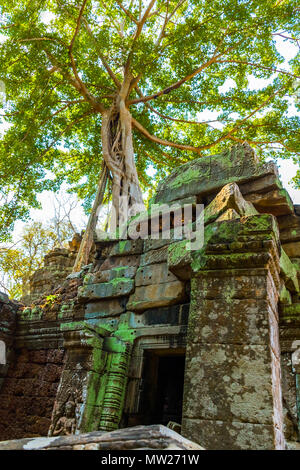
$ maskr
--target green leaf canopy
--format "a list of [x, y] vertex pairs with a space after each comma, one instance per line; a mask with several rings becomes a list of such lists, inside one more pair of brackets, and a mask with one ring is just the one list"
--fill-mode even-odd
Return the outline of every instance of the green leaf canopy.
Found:
[[[0, 143], [0, 159], [2, 236], [6, 237], [16, 219], [27, 217], [30, 207], [38, 207], [37, 194], [46, 189], [55, 190], [66, 180], [88, 206], [94, 195], [102, 161], [101, 122], [104, 110], [109, 109], [120, 92], [124, 80], [130, 76], [129, 91], [125, 99], [132, 118], [135, 159], [140, 183], [143, 189], [153, 188], [155, 182], [176, 166], [188, 160], [210, 153], [215, 153], [234, 142], [248, 141], [259, 155], [297, 159], [300, 151], [299, 134], [299, 117], [289, 111], [292, 103], [299, 108], [298, 94], [300, 69], [296, 56], [287, 71], [276, 48], [276, 37], [298, 46], [299, 28], [299, 6], [297, 1], [281, 0], [108, 0], [102, 1], [0, 0], [0, 31], [3, 36], [0, 54], [0, 77], [5, 87], [6, 100], [1, 117], [9, 125]], [[248, 85], [251, 77], [262, 79], [263, 86], [254, 90]], [[204, 111], [213, 111], [215, 117], [211, 121], [201, 118]], [[147, 171], [151, 165], [157, 171], [154, 178]]]

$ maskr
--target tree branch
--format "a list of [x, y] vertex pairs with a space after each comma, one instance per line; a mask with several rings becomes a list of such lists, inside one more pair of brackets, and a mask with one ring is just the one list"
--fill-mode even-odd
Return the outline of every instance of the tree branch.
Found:
[[157, 0], [151, 0], [147, 7], [145, 12], [142, 18], [139, 22], [137, 26], [136, 32], [134, 37], [134, 41], [136, 41], [139, 37], [143, 28], [144, 25], [156, 1]]
[[4, 29], [2, 30], [4, 30], [8, 29], [17, 25], [17, 23], [15, 23], [8, 25], [4, 26], [2, 25], [0, 26], [0, 30]]
[[[42, 121], [39, 125], [39, 127], [41, 127], [43, 126], [50, 120], [55, 116], [66, 109], [70, 107], [73, 104], [86, 102], [83, 100], [75, 100], [77, 101], [70, 102], [58, 110]], [[21, 142], [25, 141], [28, 136], [29, 135], [31, 130], [34, 125], [34, 123], [32, 123], [32, 124], [27, 131], [20, 141]]]
[[[110, 19], [117, 32], [121, 39], [124, 39], [124, 30], [125, 20], [123, 25], [118, 21], [115, 19], [111, 17]], [[106, 9], [108, 9], [108, 7], [104, 1], [105, 0], [102, 0], [102, 2]]]
[[211, 59], [188, 75], [187, 76], [168, 87], [152, 95], [141, 98], [131, 100], [127, 103], [129, 106], [133, 104], [141, 103], [141, 102], [145, 103], [153, 99], [155, 99], [162, 95], [167, 94], [174, 90], [178, 88], [187, 81], [191, 79], [198, 74], [203, 70], [213, 63], [217, 61], [216, 60], [213, 56]]
[[40, 123], [39, 126], [43, 126], [45, 124], [55, 116], [71, 106], [71, 105], [80, 103], [84, 103], [86, 101], [84, 100], [75, 100], [69, 102], [64, 106], [53, 113], [47, 118]]
[[277, 149], [282, 149], [283, 146], [287, 151], [288, 151], [299, 154], [300, 152], [295, 151], [295, 150], [290, 148], [286, 146], [282, 140], [276, 141], [256, 141], [246, 138], [244, 139], [238, 138], [234, 136], [230, 136], [229, 138], [234, 141], [241, 143], [247, 142], [250, 145], [266, 145], [279, 144], [282, 146], [281, 148], [277, 147]]
[[[48, 51], [45, 48], [44, 50], [49, 60], [55, 68], [55, 70], [59, 71], [77, 90], [85, 99], [88, 102], [97, 110], [101, 113], [105, 112], [105, 107], [90, 93], [86, 86], [81, 80], [77, 72], [75, 61], [71, 51], [73, 46], [74, 41], [78, 31], [77, 30], [77, 26], [70, 45], [69, 47], [61, 41], [58, 41], [68, 48], [73, 72], [75, 76], [75, 78], [64, 70], [64, 67], [60, 65], [56, 58]], [[57, 42], [57, 40], [50, 38], [28, 38], [20, 41], [45, 40], [53, 41]], [[85, 0], [84, 5], [85, 5], [87, 0]]]
[[17, 40], [17, 42], [22, 43], [27, 42], [44, 41], [48, 41], [57, 43], [62, 45], [67, 48], [68, 47], [66, 43], [65, 43], [61, 40], [56, 38], [46, 37], [37, 37], [35, 38], [26, 38]]
[[161, 145], [168, 146], [176, 148], [183, 150], [192, 151], [200, 154], [201, 148], [191, 146], [172, 142], [162, 139], [150, 134], [139, 122], [132, 117], [132, 123], [134, 127], [138, 130], [146, 137], [150, 140], [156, 143]]
[[[143, 68], [143, 72], [144, 74], [146, 68], [155, 62], [159, 56], [160, 55], [169, 47], [173, 45], [177, 42], [181, 40], [181, 38], [178, 38], [174, 40], [163, 46], [158, 47], [156, 54], [150, 61], [145, 63]], [[210, 20], [213, 17], [208, 17], [202, 23], [198, 23], [196, 27], [193, 28], [188, 32], [186, 37], [193, 33]], [[137, 84], [141, 78], [143, 74], [141, 72], [138, 77], [135, 79]], [[130, 91], [131, 91], [133, 87], [132, 86]], [[152, 14], [148, 15], [151, 16], [151, 15]]]
[[162, 27], [162, 28], [156, 43], [157, 47], [159, 45], [164, 36], [165, 30], [167, 26], [167, 25], [176, 12], [177, 10], [186, 0], [179, 0], [179, 1], [171, 13], [168, 16], [168, 9], [167, 11], [163, 26]]
[[133, 21], [137, 26], [139, 22], [136, 20], [129, 10], [124, 7], [121, 0], [115, 0], [118, 4], [120, 7], [124, 12], [131, 20], [132, 21]]
[[176, 143], [164, 140], [150, 134], [139, 122], [132, 118], [132, 124], [144, 135], [150, 140], [161, 145], [163, 145], [178, 148], [183, 150], [192, 151], [200, 154], [202, 150], [206, 150], [227, 139], [230, 139], [232, 134], [238, 130], [244, 122], [251, 118], [255, 114], [263, 108], [278, 94], [286, 87], [284, 86], [275, 92], [266, 100], [258, 107], [252, 112], [240, 121], [235, 127], [212, 143], [199, 147], [195, 147]]
[[102, 53], [101, 52], [98, 47], [98, 44], [88, 23], [86, 19], [83, 16], [82, 20], [88, 33], [92, 39], [96, 47], [96, 51], [104, 66], [109, 75], [117, 87], [119, 88], [121, 87], [121, 83], [111, 69]]
[[84, 10], [87, 2], [87, 0], [84, 0], [82, 5], [80, 9], [79, 15], [77, 19], [76, 26], [73, 36], [70, 43], [69, 48], [70, 53], [71, 53], [75, 41], [80, 28], [81, 23], [81, 19], [83, 15]]
[[70, 59], [73, 72], [76, 79], [79, 84], [81, 89], [86, 91], [86, 87], [85, 86], [81, 80], [78, 74], [76, 65], [74, 57], [72, 51], [74, 43], [80, 28], [81, 22], [81, 20], [85, 6], [88, 0], [84, 0], [82, 5], [80, 9], [79, 15], [77, 19], [76, 26], [74, 33], [69, 46], [68, 51]]
[[[194, 125], [208, 125], [213, 122], [222, 122], [219, 120], [213, 120], [200, 122], [187, 120], [176, 118], [174, 118], [170, 116], [165, 115], [156, 110], [153, 106], [148, 103], [143, 103], [149, 110], [153, 112], [157, 115], [161, 117], [163, 119], [170, 120], [174, 122], [178, 122], [183, 123]], [[136, 86], [136, 89], [138, 93], [142, 98], [143, 96], [143, 95], [140, 89]]]
[[300, 76], [298, 76], [283, 70], [261, 65], [262, 64], [257, 64], [245, 61], [237, 60], [217, 60], [217, 63], [235, 63], [244, 65], [248, 65], [254, 67], [279, 73], [283, 74], [296, 78], [300, 78]]
[[[86, 102], [90, 103], [95, 110], [101, 113], [105, 112], [105, 108], [102, 103], [97, 100], [90, 92], [87, 88], [85, 84], [81, 81], [79, 77], [75, 78], [72, 75], [65, 71], [63, 67], [52, 54], [45, 50], [47, 56], [50, 61], [57, 69], [69, 82], [84, 98]], [[71, 64], [74, 65], [76, 64]]]
[[174, 90], [178, 88], [183, 84], [191, 79], [210, 66], [211, 64], [216, 63], [218, 58], [234, 49], [238, 46], [241, 41], [228, 48], [225, 51], [215, 55], [215, 52], [209, 60], [196, 69], [190, 74], [168, 87], [160, 91], [155, 94], [141, 98], [128, 101], [127, 105], [138, 104], [136, 103], [146, 102], [155, 99], [164, 94], [167, 94]]
[[132, 54], [134, 46], [134, 45], [138, 39], [142, 31], [144, 25], [156, 1], [157, 0], [151, 0], [146, 9], [144, 14], [141, 19], [137, 24], [137, 26], [136, 30], [128, 57], [125, 66], [125, 76], [129, 71], [130, 61]]
[[[162, 153], [166, 160], [171, 161], [169, 162], [174, 163], [174, 161], [178, 162], [182, 164], [186, 163], [188, 160], [183, 158], [175, 159], [165, 152], [162, 152]], [[143, 150], [144, 154], [155, 163], [159, 165], [160, 165], [165, 162], [159, 161], [154, 157], [154, 156], [150, 154], [145, 150]]]
[[279, 89], [268, 97], [263, 103], [248, 115], [241, 120], [235, 127], [223, 136], [216, 140], [212, 145], [214, 145], [228, 138], [231, 138], [231, 135], [239, 129], [243, 123], [249, 119], [259, 111], [262, 109], [277, 95], [287, 86], [285, 85]]
[[61, 131], [55, 139], [53, 139], [49, 146], [42, 152], [39, 158], [41, 159], [42, 158], [50, 151], [53, 146], [58, 140], [61, 136], [70, 130], [73, 126], [86, 117], [90, 115], [95, 113], [95, 111], [93, 110], [89, 110], [79, 116]]

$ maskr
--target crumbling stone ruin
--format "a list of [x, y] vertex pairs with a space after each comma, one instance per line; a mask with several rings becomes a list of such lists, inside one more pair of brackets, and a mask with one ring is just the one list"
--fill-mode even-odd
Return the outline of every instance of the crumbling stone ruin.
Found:
[[[93, 261], [78, 273], [70, 274], [72, 264], [68, 262], [67, 271], [53, 281], [56, 285], [51, 293], [45, 289], [51, 261], [59, 258], [48, 254], [43, 272], [35, 275], [31, 294], [33, 303], [27, 307], [12, 302], [2, 295], [0, 299], [0, 339], [6, 343], [7, 363], [0, 366], [0, 440], [49, 436], [71, 440], [74, 446], [80, 445], [80, 436], [69, 436], [98, 430], [107, 433], [127, 427], [146, 432], [144, 426], [168, 425], [205, 449], [281, 449], [299, 446], [300, 426], [300, 304], [299, 291], [300, 263], [300, 207], [293, 205], [287, 192], [283, 189], [274, 163], [259, 163], [251, 148], [243, 143], [222, 154], [193, 160], [173, 171], [159, 186], [152, 202], [156, 204], [204, 204], [204, 245], [198, 249], [187, 250], [187, 240], [175, 238], [174, 233], [182, 218], [173, 217], [170, 238], [164, 238], [157, 215], [157, 239], [96, 240]], [[145, 212], [140, 219], [148, 226], [149, 212]], [[58, 255], [69, 260], [75, 258], [66, 253]]]
[[76, 259], [76, 255], [80, 247], [81, 237], [79, 234], [75, 234], [72, 241], [69, 244], [69, 249], [57, 247], [48, 253], [44, 258], [44, 266], [36, 271], [34, 273], [30, 279], [30, 295], [22, 299], [22, 302], [29, 304], [36, 300], [40, 300], [41, 296], [51, 295], [63, 282], [71, 272]]

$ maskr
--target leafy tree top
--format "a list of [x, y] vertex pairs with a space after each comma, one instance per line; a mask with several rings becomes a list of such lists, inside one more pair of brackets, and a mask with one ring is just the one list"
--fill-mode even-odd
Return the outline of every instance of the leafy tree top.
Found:
[[[108, 0], [102, 1], [0, 0], [0, 31], [7, 39], [0, 46], [0, 77], [6, 88], [6, 105], [2, 116], [10, 125], [0, 144], [0, 168], [3, 227], [4, 237], [17, 218], [27, 217], [29, 208], [39, 206], [35, 195], [44, 189], [57, 189], [63, 180], [67, 180], [88, 205], [94, 195], [102, 157], [101, 126], [104, 114], [120, 96], [131, 113], [136, 166], [140, 183], [143, 189], [154, 186], [146, 171], [150, 164], [157, 170], [156, 180], [178, 164], [209, 153], [215, 153], [234, 142], [248, 141], [259, 154], [298, 158], [300, 150], [299, 135], [299, 118], [289, 114], [290, 100], [295, 94], [300, 74], [299, 62], [296, 58], [291, 61], [289, 72], [282, 68], [283, 59], [276, 49], [275, 39], [278, 35], [298, 45], [299, 6], [297, 0]], [[256, 91], [248, 88], [250, 76], [267, 79], [269, 83]], [[201, 120], [201, 112], [216, 111], [217, 119], [209, 122]], [[225, 92], [221, 88], [229, 77], [236, 85]]]

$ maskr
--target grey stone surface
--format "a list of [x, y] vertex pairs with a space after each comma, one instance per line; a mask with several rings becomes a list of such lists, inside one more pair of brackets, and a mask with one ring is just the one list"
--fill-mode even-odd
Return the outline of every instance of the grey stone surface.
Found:
[[127, 310], [138, 311], [142, 311], [150, 308], [161, 307], [178, 303], [184, 299], [185, 295], [185, 285], [180, 281], [173, 281], [171, 282], [167, 282], [160, 284], [154, 284], [143, 286], [136, 287], [135, 291], [130, 297], [127, 306]]
[[263, 176], [274, 173], [274, 166], [270, 164], [263, 165], [259, 164], [252, 149], [247, 144], [235, 146], [231, 149], [221, 154], [200, 158], [187, 163], [172, 171], [170, 175], [160, 183], [154, 201], [156, 203], [164, 203], [169, 202], [194, 195], [203, 195], [211, 193], [216, 193], [225, 185], [232, 182], [241, 183]]
[[233, 422], [217, 420], [211, 420], [184, 418], [183, 422], [184, 426], [184, 431], [183, 436], [188, 435], [190, 439], [197, 441], [201, 441], [204, 448], [208, 450], [274, 450], [274, 431], [272, 425], [257, 424], [245, 422]]
[[148, 265], [141, 267], [137, 270], [135, 281], [137, 287], [144, 286], [152, 284], [156, 282], [162, 283], [176, 281], [178, 280], [168, 269], [167, 263], [158, 263], [160, 264]]
[[128, 295], [133, 292], [134, 288], [134, 280], [130, 279], [122, 278], [116, 278], [111, 281], [106, 283], [92, 284], [88, 284], [79, 288], [78, 292], [78, 296], [79, 300], [88, 300], [121, 297], [125, 295]]

